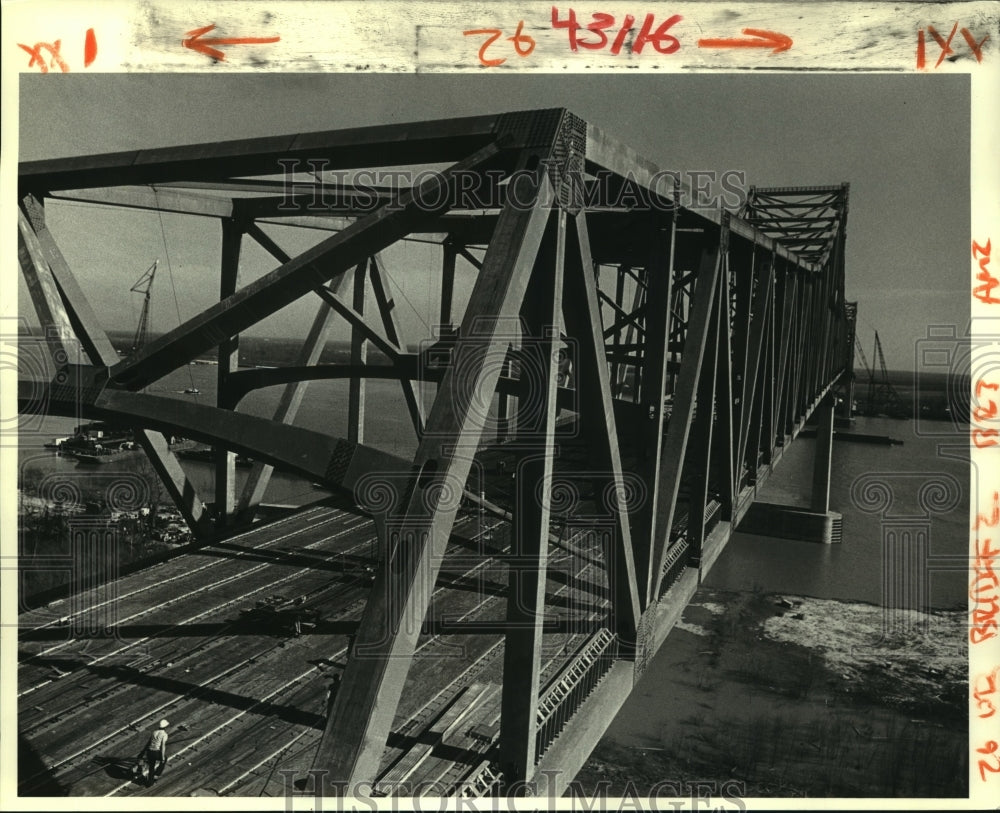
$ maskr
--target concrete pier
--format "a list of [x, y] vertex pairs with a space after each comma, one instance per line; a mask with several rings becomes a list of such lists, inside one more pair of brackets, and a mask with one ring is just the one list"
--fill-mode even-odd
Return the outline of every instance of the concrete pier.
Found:
[[842, 538], [842, 514], [832, 511], [820, 512], [805, 508], [769, 503], [756, 502], [751, 506], [738, 528], [740, 532], [825, 544], [840, 543]]
[[818, 420], [810, 504], [808, 508], [761, 502], [755, 502], [746, 513], [739, 527], [742, 532], [827, 544], [840, 543], [842, 536], [842, 515], [830, 510], [830, 491], [835, 403], [832, 395], [828, 394], [815, 409]]

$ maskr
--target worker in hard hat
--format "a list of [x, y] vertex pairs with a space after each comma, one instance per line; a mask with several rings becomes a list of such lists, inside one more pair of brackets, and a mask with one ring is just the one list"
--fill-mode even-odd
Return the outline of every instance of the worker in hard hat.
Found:
[[145, 749], [146, 775], [147, 786], [152, 786], [158, 777], [163, 772], [167, 759], [166, 745], [168, 738], [167, 730], [169, 723], [167, 719], [162, 719], [151, 735]]

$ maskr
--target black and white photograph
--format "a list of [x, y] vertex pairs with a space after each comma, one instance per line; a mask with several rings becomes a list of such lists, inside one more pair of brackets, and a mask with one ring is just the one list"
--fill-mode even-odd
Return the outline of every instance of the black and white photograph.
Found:
[[[17, 757], [2, 766], [9, 809], [111, 804], [141, 810], [195, 796], [256, 809], [688, 809], [745, 810], [792, 798], [797, 806], [981, 801], [994, 771], [989, 743], [970, 742], [970, 719], [990, 717], [997, 668], [970, 675], [970, 648], [996, 647], [989, 597], [970, 589], [970, 519], [996, 525], [997, 506], [978, 504], [990, 470], [973, 449], [993, 444], [987, 408], [997, 373], [974, 365], [973, 303], [992, 300], [986, 234], [970, 256], [974, 84], [967, 73], [597, 72], [529, 73], [65, 72], [37, 47], [30, 59], [50, 70], [18, 77], [16, 179], [5, 192], [4, 221], [12, 229], [2, 283], [4, 511], [5, 612], [4, 731]], [[208, 64], [257, 49], [208, 28], [188, 33]], [[504, 39], [470, 39], [471, 59], [514, 53], [523, 41]], [[970, 259], [982, 257], [983, 286], [970, 297]]]

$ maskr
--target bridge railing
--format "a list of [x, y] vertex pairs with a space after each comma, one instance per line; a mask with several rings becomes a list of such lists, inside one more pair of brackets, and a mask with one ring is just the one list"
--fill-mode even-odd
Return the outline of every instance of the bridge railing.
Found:
[[681, 575], [688, 565], [688, 552], [690, 548], [685, 529], [684, 534], [676, 539], [668, 550], [663, 567], [663, 578], [661, 586], [661, 595], [667, 591]]
[[602, 628], [588, 640], [552, 683], [540, 699], [537, 713], [536, 760], [541, 757], [579, 707], [608, 671], [617, 655], [617, 637], [606, 628]]
[[492, 763], [491, 759], [483, 759], [454, 792], [461, 798], [480, 798], [498, 795], [499, 791], [502, 786], [502, 776], [499, 770]]
[[[690, 537], [689, 516], [685, 513], [674, 525], [671, 533], [670, 544], [663, 565], [663, 577], [659, 594], [661, 598], [680, 577], [690, 563], [688, 555], [692, 548]], [[712, 531], [721, 518], [721, 505], [718, 500], [710, 499], [708, 503], [704, 508], [704, 532], [706, 536]]]

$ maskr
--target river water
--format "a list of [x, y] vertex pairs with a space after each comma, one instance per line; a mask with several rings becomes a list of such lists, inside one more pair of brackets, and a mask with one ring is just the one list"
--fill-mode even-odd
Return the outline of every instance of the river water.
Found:
[[[967, 448], [956, 458], [939, 455], [940, 438], [918, 435], [913, 421], [857, 417], [853, 431], [897, 437], [904, 445], [887, 446], [834, 442], [830, 508], [843, 513], [843, 544], [829, 546], [736, 533], [706, 578], [706, 586], [736, 590], [756, 588], [818, 597], [880, 603], [882, 599], [883, 534], [898, 522], [929, 529], [931, 558], [965, 556], [968, 549], [969, 462]], [[417, 443], [396, 381], [373, 380], [366, 383], [366, 443], [408, 459], [414, 453]], [[77, 421], [68, 417], [26, 421], [19, 454], [21, 465], [73, 477], [106, 477], [130, 464], [116, 460], [93, 471], [41, 447], [54, 436], [68, 435]], [[805, 505], [812, 474], [813, 439], [800, 438], [792, 444], [759, 496], [765, 501]], [[312, 381], [296, 422], [300, 426], [340, 436], [347, 435], [347, 381]], [[188, 364], [149, 388], [146, 392], [213, 404], [217, 366]], [[944, 608], [965, 604], [967, 571], [935, 572], [932, 563], [930, 579], [930, 606]], [[323, 492], [297, 477], [275, 474], [265, 501], [278, 504], [301, 504], [321, 497]], [[254, 392], [240, 406], [249, 413], [269, 418], [280, 395], [280, 386]], [[212, 467], [206, 463], [184, 460], [185, 469], [203, 495], [212, 495]], [[864, 494], [879, 496], [879, 487], [860, 488], [873, 479], [885, 484], [893, 496], [887, 513], [867, 510]], [[921, 486], [935, 479], [956, 493], [921, 502]], [[958, 448], [964, 436], [955, 433], [947, 443]], [[424, 401], [429, 406], [434, 386], [427, 386]], [[198, 388], [199, 395], [184, 394], [185, 388]], [[247, 471], [237, 469], [238, 487]], [[939, 423], [932, 428], [941, 433], [947, 426]]]
[[[965, 607], [969, 568], [955, 569], [953, 558], [967, 556], [969, 545], [969, 478], [968, 431], [948, 438], [920, 434], [914, 420], [857, 417], [852, 432], [894, 436], [904, 444], [888, 446], [834, 441], [831, 477], [831, 509], [843, 514], [843, 542], [834, 546], [736, 533], [704, 582], [706, 586], [734, 590], [760, 588], [767, 592], [786, 592], [823, 598], [883, 603], [883, 537], [904, 526], [915, 532], [925, 527], [929, 536], [929, 605], [913, 609]], [[808, 504], [815, 440], [801, 437], [793, 443], [757, 497], [763, 501], [803, 505]], [[924, 423], [918, 428], [943, 433], [949, 425]], [[877, 498], [890, 492], [892, 503], [884, 507]]]

